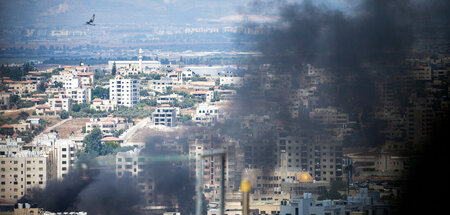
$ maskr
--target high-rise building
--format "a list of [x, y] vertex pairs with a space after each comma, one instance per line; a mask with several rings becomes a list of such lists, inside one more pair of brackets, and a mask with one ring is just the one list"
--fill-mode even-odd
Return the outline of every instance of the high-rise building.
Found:
[[24, 151], [12, 152], [6, 151], [6, 154], [0, 156], [0, 201], [15, 202], [32, 190], [35, 187], [44, 188], [47, 181], [47, 156], [43, 152], [33, 151]]
[[117, 103], [119, 105], [127, 106], [128, 107], [132, 107], [138, 104], [139, 100], [139, 87], [140, 85], [139, 80], [135, 79], [126, 79], [123, 77], [119, 75], [118, 74], [115, 78], [110, 80], [110, 85], [109, 90], [110, 96], [110, 100]]

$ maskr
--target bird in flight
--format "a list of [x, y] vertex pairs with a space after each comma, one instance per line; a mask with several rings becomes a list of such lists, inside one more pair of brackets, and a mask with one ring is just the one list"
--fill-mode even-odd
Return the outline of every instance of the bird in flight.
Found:
[[93, 23], [95, 19], [95, 14], [93, 14], [90, 20], [86, 22], [87, 25], [91, 25], [95, 26], [95, 24]]

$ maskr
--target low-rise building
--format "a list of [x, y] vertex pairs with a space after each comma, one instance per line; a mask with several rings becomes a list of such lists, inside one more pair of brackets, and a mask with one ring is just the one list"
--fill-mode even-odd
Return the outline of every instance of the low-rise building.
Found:
[[0, 92], [0, 110], [5, 110], [10, 108], [10, 97], [11, 93], [9, 92]]
[[176, 101], [181, 101], [183, 98], [183, 96], [176, 94], [169, 94], [171, 95], [166, 95], [158, 96], [157, 99], [156, 98], [158, 104], [167, 104], [172, 103]]
[[148, 81], [148, 83], [146, 87], [143, 88], [145, 89], [149, 89], [158, 92], [162, 93], [166, 92], [167, 88], [173, 86], [173, 82], [171, 78], [162, 78], [159, 80], [152, 80]]
[[120, 130], [126, 130], [129, 128], [129, 124], [127, 122], [124, 118], [93, 118], [88, 122], [86, 124], [86, 132], [90, 132], [94, 129], [98, 128], [102, 131], [103, 135], [107, 136], [111, 136], [116, 132]]
[[91, 100], [91, 88], [84, 88], [76, 87], [78, 88], [71, 89], [67, 89], [66, 92], [69, 98], [70, 98], [77, 104], [89, 104]]
[[9, 91], [15, 93], [13, 94], [21, 95], [25, 93], [31, 93], [36, 91], [37, 89], [37, 84], [32, 82], [33, 81], [18, 81], [16, 82], [15, 82], [8, 84], [8, 89]]
[[97, 111], [106, 111], [108, 112], [113, 111], [117, 109], [117, 102], [109, 100], [103, 100], [99, 98], [95, 98], [90, 106], [91, 109], [95, 109]]
[[162, 106], [156, 109], [152, 114], [152, 121], [154, 125], [164, 125], [169, 127], [173, 127], [177, 125], [176, 110], [174, 107], [170, 107], [169, 105], [162, 105]]
[[198, 125], [210, 126], [214, 124], [217, 120], [221, 120], [224, 116], [222, 108], [219, 107], [215, 105], [213, 105], [206, 103], [202, 103], [200, 104], [199, 104], [196, 110], [196, 112], [193, 118], [194, 122]]

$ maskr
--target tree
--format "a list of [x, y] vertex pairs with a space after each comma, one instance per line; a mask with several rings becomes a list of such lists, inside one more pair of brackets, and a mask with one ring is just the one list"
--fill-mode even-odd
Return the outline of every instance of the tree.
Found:
[[115, 76], [116, 74], [116, 62], [114, 61], [112, 69], [111, 74]]
[[102, 152], [102, 145], [100, 140], [102, 139], [102, 132], [100, 129], [96, 128], [95, 128], [86, 136], [85, 137], [83, 140], [84, 151], [89, 154], [98, 155]]
[[96, 87], [92, 92], [92, 99], [98, 98], [103, 99], [109, 99], [109, 90], [105, 88], [100, 87]]
[[19, 117], [18, 115], [19, 119], [23, 119], [23, 120], [28, 118], [29, 114], [26, 112], [22, 111], [19, 115]]
[[69, 118], [69, 113], [67, 111], [63, 110], [60, 115], [61, 120], [62, 119], [66, 119]]
[[15, 95], [11, 94], [9, 98], [10, 104], [16, 104], [21, 100], [19, 96], [17, 95]]
[[100, 156], [101, 155], [112, 154], [116, 152], [119, 147], [120, 147], [118, 143], [111, 141], [107, 141], [102, 145], [101, 150]]

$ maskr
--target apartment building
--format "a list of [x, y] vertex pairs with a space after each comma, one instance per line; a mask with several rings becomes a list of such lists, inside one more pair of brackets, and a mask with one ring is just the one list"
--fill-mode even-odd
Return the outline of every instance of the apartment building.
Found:
[[56, 139], [54, 143], [51, 148], [51, 159], [50, 166], [50, 178], [55, 179], [62, 180], [69, 172], [75, 166], [76, 158], [76, 154], [77, 150], [75, 144], [71, 140], [67, 139]]
[[173, 86], [173, 82], [171, 78], [162, 78], [159, 80], [152, 80], [148, 81], [147, 87], [144, 87], [144, 89], [148, 89], [153, 90], [157, 92], [163, 93], [166, 92], [167, 88]]
[[0, 110], [5, 110], [10, 108], [10, 97], [11, 93], [10, 92], [6, 92], [2, 91], [4, 92], [0, 92]]
[[316, 181], [330, 181], [342, 178], [343, 173], [342, 164], [342, 158], [343, 154], [342, 149], [342, 143], [337, 141], [333, 141], [333, 138], [326, 136], [312, 135], [304, 132], [297, 136], [292, 136], [281, 134], [277, 137], [277, 166], [280, 166], [286, 162], [286, 166], [290, 168], [293, 167], [298, 168], [303, 171], [309, 172]]
[[129, 128], [129, 124], [126, 122], [125, 118], [91, 118], [89, 122], [86, 123], [86, 132], [90, 133], [93, 129], [97, 128], [101, 130], [104, 136], [110, 136], [114, 134], [116, 132], [120, 130], [126, 130]]
[[168, 105], [162, 105], [162, 106], [156, 109], [155, 110], [152, 114], [152, 121], [154, 125], [164, 125], [168, 127], [173, 127], [177, 125], [177, 119], [176, 117], [177, 113], [176, 108], [172, 107], [171, 107]]
[[71, 98], [74, 103], [79, 104], [86, 104], [90, 103], [91, 99], [91, 88], [82, 88], [78, 87], [78, 88], [71, 89], [67, 89], [66, 92], [69, 98]]
[[167, 104], [172, 103], [176, 101], [182, 101], [183, 97], [183, 96], [173, 93], [174, 94], [166, 95], [162, 95], [157, 97], [156, 99], [158, 104]]
[[51, 111], [57, 111], [55, 112], [64, 111], [70, 111], [71, 107], [71, 102], [70, 98], [49, 98], [47, 103], [50, 108]]
[[136, 149], [125, 152], [118, 152], [116, 156], [116, 175], [119, 177], [129, 177], [136, 182], [136, 185], [143, 194], [145, 205], [154, 205], [156, 198], [156, 193], [154, 193], [155, 183], [149, 171], [148, 170], [144, 171], [145, 165], [145, 157], [140, 156], [141, 149], [135, 148]]
[[4, 155], [0, 155], [0, 201], [15, 202], [28, 193], [35, 187], [44, 188], [47, 181], [47, 157], [43, 152], [33, 151], [21, 150], [14, 153], [9, 153], [9, 151]]
[[8, 91], [12, 92], [15, 94], [20, 95], [37, 91], [37, 84], [32, 81], [19, 81], [15, 82], [8, 84]]
[[95, 98], [90, 106], [91, 109], [95, 109], [97, 111], [107, 111], [107, 112], [116, 110], [117, 108], [117, 102], [109, 100], [103, 100], [99, 98]]
[[110, 100], [117, 103], [119, 105], [127, 106], [128, 107], [132, 107], [138, 104], [139, 102], [139, 80], [135, 79], [126, 79], [122, 76], [118, 75], [115, 78], [110, 80], [110, 85], [109, 90], [110, 96]]
[[195, 116], [194, 114], [193, 121], [198, 125], [209, 126], [214, 125], [216, 121], [221, 120], [224, 118], [223, 108], [210, 104], [206, 103], [202, 103], [197, 106]]

